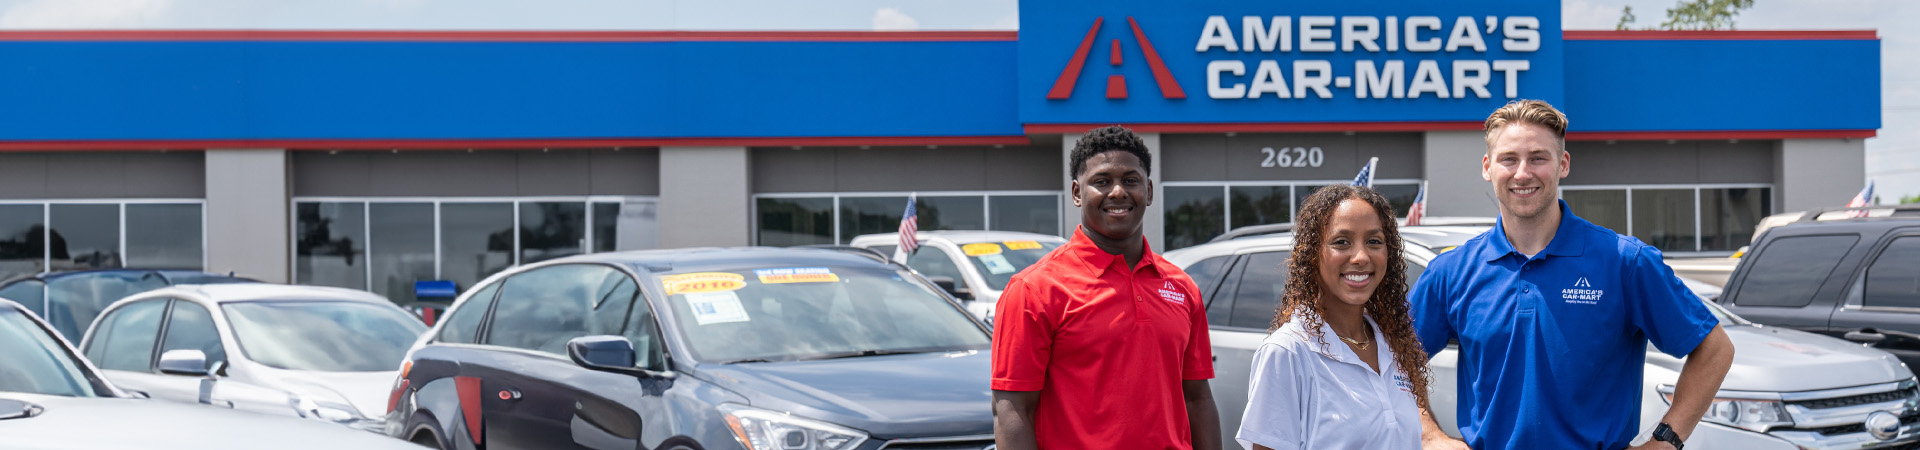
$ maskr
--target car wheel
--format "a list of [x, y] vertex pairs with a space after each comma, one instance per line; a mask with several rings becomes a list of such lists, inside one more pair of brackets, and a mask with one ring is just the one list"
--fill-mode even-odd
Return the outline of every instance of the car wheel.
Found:
[[428, 448], [439, 450], [445, 450], [440, 447], [439, 440], [430, 432], [422, 431], [414, 436], [409, 442]]

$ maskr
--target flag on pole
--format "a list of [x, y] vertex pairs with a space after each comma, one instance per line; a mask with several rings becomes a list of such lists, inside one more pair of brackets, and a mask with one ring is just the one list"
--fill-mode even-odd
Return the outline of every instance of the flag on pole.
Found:
[[1374, 178], [1373, 173], [1378, 160], [1378, 157], [1372, 157], [1356, 176], [1351, 183], [1352, 186], [1368, 187], [1370, 188]]
[[1409, 209], [1405, 225], [1410, 226], [1415, 226], [1420, 225], [1425, 213], [1425, 195], [1427, 191], [1427, 183], [1423, 181], [1416, 197]]
[[916, 199], [915, 195], [910, 194], [898, 230], [899, 243], [894, 256], [895, 261], [905, 263], [907, 256], [911, 255], [918, 247], [916, 234], [917, 230]]
[[[1874, 189], [1874, 183], [1870, 178], [1867, 184], [1862, 191], [1847, 204], [1847, 207], [1862, 207], [1869, 206], [1872, 201]], [[1848, 215], [1848, 217], [1860, 218], [1868, 216], [1868, 210], [1861, 210], [1851, 211]]]

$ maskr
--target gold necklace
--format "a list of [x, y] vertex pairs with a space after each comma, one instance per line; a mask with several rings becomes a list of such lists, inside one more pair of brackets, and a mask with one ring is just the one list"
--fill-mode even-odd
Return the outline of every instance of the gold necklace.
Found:
[[[1356, 340], [1343, 336], [1339, 336], [1336, 332], [1336, 336], [1345, 342], [1353, 345], [1360, 350], [1367, 350], [1371, 342], [1370, 338], [1365, 341]], [[1363, 329], [1368, 331], [1369, 336], [1370, 334], [1370, 325], [1363, 324], [1364, 328]]]

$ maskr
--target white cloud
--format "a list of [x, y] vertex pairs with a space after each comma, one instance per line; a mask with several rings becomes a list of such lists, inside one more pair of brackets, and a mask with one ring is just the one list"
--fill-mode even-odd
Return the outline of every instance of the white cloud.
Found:
[[873, 31], [909, 31], [918, 29], [918, 22], [913, 18], [895, 8], [879, 8], [873, 17]]
[[13, 29], [116, 29], [153, 27], [158, 24], [169, 22], [166, 17], [173, 5], [170, 0], [32, 0], [13, 4], [0, 13], [0, 28]]

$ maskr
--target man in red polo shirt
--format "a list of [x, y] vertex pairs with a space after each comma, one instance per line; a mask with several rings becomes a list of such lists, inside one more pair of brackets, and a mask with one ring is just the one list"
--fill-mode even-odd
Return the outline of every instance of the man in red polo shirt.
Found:
[[1058, 248], [1012, 279], [996, 306], [991, 383], [998, 450], [1148, 449], [1153, 450], [1218, 450], [1221, 445], [1219, 418], [1207, 381], [1214, 376], [1203, 303], [1189, 275], [1148, 249], [1142, 231], [1143, 217], [1152, 200], [1151, 157], [1143, 142], [1128, 129], [1115, 126], [1097, 129], [1078, 141], [1071, 155], [1072, 199], [1082, 212], [1082, 222], [1067, 245]]

